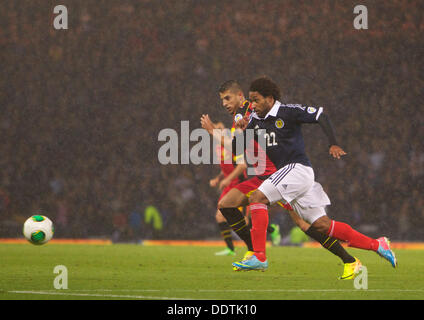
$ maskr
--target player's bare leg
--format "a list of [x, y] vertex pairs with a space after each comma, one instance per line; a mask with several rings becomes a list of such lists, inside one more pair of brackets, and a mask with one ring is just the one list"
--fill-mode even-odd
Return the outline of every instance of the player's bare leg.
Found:
[[219, 223], [226, 222], [226, 219], [225, 218], [219, 210], [217, 210], [215, 216], [215, 218], [218, 224]]
[[305, 232], [310, 228], [310, 224], [308, 223], [304, 220], [293, 210], [288, 210], [288, 212], [293, 222], [304, 232]]
[[235, 207], [237, 208], [241, 206], [245, 206], [249, 203], [248, 199], [244, 193], [243, 193], [239, 190], [235, 188], [233, 188], [219, 201], [218, 206], [219, 209], [224, 208]]

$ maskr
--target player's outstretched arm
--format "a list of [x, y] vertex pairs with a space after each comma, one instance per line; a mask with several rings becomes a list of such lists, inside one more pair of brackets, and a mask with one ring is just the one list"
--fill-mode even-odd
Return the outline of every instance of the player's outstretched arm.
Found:
[[318, 122], [329, 140], [329, 146], [330, 144], [329, 153], [330, 155], [339, 160], [341, 156], [346, 155], [346, 153], [338, 144], [335, 135], [333, 127], [329, 118], [326, 114], [322, 113], [319, 118]]
[[229, 185], [230, 185], [231, 181], [238, 177], [247, 169], [247, 165], [245, 163], [241, 163], [241, 164], [236, 165], [235, 169], [226, 177], [220, 181], [219, 185], [219, 189], [222, 190]]
[[[206, 130], [216, 141], [220, 142], [221, 146], [225, 148], [227, 151], [231, 152], [231, 144], [230, 146], [231, 140], [229, 139], [225, 139], [225, 136], [221, 130], [217, 130], [216, 131], [217, 127], [212, 121], [208, 115], [203, 114], [200, 119], [201, 124], [202, 128]], [[225, 141], [228, 140], [230, 141]]]
[[222, 171], [221, 171], [219, 175], [218, 175], [214, 178], [209, 181], [209, 185], [214, 188], [218, 186], [221, 181], [224, 177], [224, 175]]

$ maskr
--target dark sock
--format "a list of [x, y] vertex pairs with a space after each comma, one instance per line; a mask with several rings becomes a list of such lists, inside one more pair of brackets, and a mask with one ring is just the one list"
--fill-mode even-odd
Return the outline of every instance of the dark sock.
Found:
[[272, 224], [269, 224], [267, 228], [267, 233], [270, 234], [274, 231], [274, 226], [273, 228]]
[[234, 246], [231, 233], [231, 227], [229, 226], [227, 222], [219, 222], [218, 225], [220, 229], [221, 233], [221, 235], [223, 238], [227, 246], [230, 250], [234, 251]]
[[227, 222], [232, 229], [240, 238], [240, 239], [244, 241], [249, 251], [253, 251], [253, 247], [251, 237], [250, 230], [247, 226], [244, 215], [240, 211], [239, 209], [235, 208], [223, 208], [219, 209], [225, 218], [226, 218]]
[[304, 233], [306, 234], [318, 242], [326, 249], [337, 256], [340, 257], [343, 263], [351, 263], [355, 261], [355, 258], [350, 255], [342, 246], [337, 238], [330, 237], [318, 231], [315, 228], [311, 227]]

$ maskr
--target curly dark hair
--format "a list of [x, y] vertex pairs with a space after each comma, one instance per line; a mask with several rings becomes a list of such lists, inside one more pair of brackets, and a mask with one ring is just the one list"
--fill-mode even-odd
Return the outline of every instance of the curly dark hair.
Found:
[[271, 79], [265, 76], [255, 79], [251, 84], [249, 90], [251, 92], [258, 92], [264, 97], [272, 96], [275, 100], [279, 100], [281, 97], [280, 89], [278, 87]]

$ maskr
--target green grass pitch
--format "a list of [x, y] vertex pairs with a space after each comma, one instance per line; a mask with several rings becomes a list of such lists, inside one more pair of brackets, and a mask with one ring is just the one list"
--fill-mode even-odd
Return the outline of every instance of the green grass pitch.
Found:
[[[424, 269], [424, 251], [416, 250], [395, 250], [399, 264], [398, 269], [393, 269], [390, 264], [373, 252], [364, 251], [347, 248], [351, 253], [360, 259], [367, 268], [368, 274], [368, 289], [355, 289], [353, 280], [343, 281], [336, 279], [341, 275], [343, 267], [338, 258], [321, 248], [279, 247], [268, 247], [269, 269], [265, 272], [252, 271], [248, 272], [232, 272], [231, 262], [241, 259], [244, 252], [243, 248], [238, 248], [237, 257], [217, 257], [213, 253], [223, 248], [215, 247], [146, 246], [125, 244], [113, 245], [88, 245], [48, 244], [40, 247], [27, 244], [0, 244], [0, 300], [17, 299], [21, 300], [34, 299], [85, 299], [151, 299], [155, 300], [170, 299], [244, 300], [303, 299], [424, 299], [424, 279], [421, 274]], [[62, 275], [53, 272], [56, 265], [66, 266], [68, 273], [68, 289], [54, 289], [55, 277]]]

